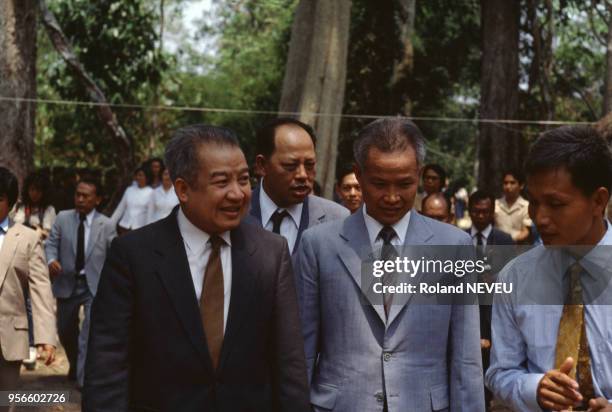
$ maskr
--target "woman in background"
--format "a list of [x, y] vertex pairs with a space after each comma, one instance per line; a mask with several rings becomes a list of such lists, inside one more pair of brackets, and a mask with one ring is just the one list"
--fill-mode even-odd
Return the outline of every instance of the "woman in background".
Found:
[[119, 204], [111, 217], [111, 219], [117, 227], [117, 232], [120, 235], [139, 228], [147, 224], [147, 208], [154, 190], [148, 185], [149, 181], [144, 168], [140, 167], [134, 173], [136, 184], [128, 187], [125, 191]]
[[13, 210], [11, 219], [15, 222], [22, 224], [36, 230], [43, 241], [48, 237], [56, 217], [56, 213], [55, 209], [52, 205], [51, 181], [44, 175], [40, 173], [32, 173], [26, 177], [21, 194], [21, 201], [16, 204]]
[[166, 217], [179, 202], [174, 190], [172, 181], [168, 170], [164, 169], [161, 174], [162, 178], [161, 182], [161, 186], [157, 187], [153, 192], [151, 200], [148, 206], [147, 215], [147, 223], [151, 223]]
[[158, 188], [162, 183], [162, 173], [165, 168], [162, 158], [152, 158], [145, 163], [145, 169], [147, 169], [147, 173], [150, 177], [149, 185], [154, 189]]

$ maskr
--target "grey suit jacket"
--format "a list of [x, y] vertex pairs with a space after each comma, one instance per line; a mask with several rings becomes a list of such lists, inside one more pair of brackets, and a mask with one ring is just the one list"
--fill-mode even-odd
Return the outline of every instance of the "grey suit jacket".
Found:
[[[332, 201], [314, 195], [310, 195], [305, 199], [296, 241], [292, 253], [293, 256], [297, 252], [302, 234], [306, 229], [325, 222], [341, 219], [350, 215], [349, 210], [342, 206]], [[257, 186], [253, 191], [251, 200], [250, 215], [262, 226], [261, 216], [260, 197], [261, 186]]]
[[[387, 322], [382, 305], [368, 305], [360, 288], [362, 263], [372, 251], [362, 209], [345, 219], [317, 226], [304, 232], [297, 258], [298, 290], [307, 364], [311, 386], [311, 402], [315, 410], [352, 411], [368, 411], [381, 410], [383, 406], [383, 391], [386, 391], [389, 412], [417, 412], [446, 410], [477, 412], [485, 410], [479, 335], [479, 314], [477, 305], [438, 305], [410, 304], [410, 297], [404, 305], [392, 305]], [[413, 209], [405, 239], [405, 245], [471, 245], [471, 239], [461, 230], [422, 216]]]
[[[53, 279], [52, 292], [56, 298], [69, 298], [73, 292], [76, 280], [75, 265], [77, 246], [77, 232], [79, 224], [78, 214], [75, 209], [59, 212], [45, 246], [46, 257], [48, 262], [56, 260], [62, 265], [63, 272]], [[91, 226], [87, 248], [85, 252], [85, 270], [87, 283], [92, 296], [96, 294], [100, 276], [111, 241], [116, 235], [115, 227], [109, 218], [95, 210]]]

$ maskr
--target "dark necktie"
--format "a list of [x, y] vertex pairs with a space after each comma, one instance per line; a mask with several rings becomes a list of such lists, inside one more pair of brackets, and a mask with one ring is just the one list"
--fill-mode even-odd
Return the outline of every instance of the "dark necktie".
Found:
[[272, 231], [277, 234], [280, 234], [280, 229], [282, 222], [284, 218], [289, 216], [289, 213], [285, 210], [277, 209], [271, 217], [270, 219], [273, 223], [273, 229]]
[[77, 276], [79, 275], [84, 267], [85, 261], [85, 227], [84, 223], [87, 216], [83, 214], [79, 214], [79, 218], [80, 222], [78, 227], [77, 236], [77, 250], [75, 264], [75, 271]]
[[477, 252], [479, 256], [482, 256], [484, 253], [484, 244], [483, 240], [484, 236], [483, 236], [482, 232], [478, 231], [476, 235], [477, 241], [476, 246], [477, 244]]
[[579, 390], [584, 399], [584, 403], [588, 404], [589, 400], [595, 397], [591, 372], [589, 348], [586, 332], [586, 326], [585, 315], [580, 277], [584, 270], [577, 262], [568, 269], [570, 287], [564, 306], [559, 326], [558, 336], [556, 346], [555, 367], [558, 369], [567, 357], [572, 357], [575, 361], [574, 366], [570, 372], [570, 377], [575, 378], [579, 386]]
[[200, 299], [200, 313], [209, 351], [214, 369], [218, 366], [224, 335], [224, 284], [223, 273], [220, 254], [220, 247], [225, 243], [223, 239], [217, 236], [212, 236], [209, 241], [211, 244], [211, 251], [205, 271], [202, 291]]
[[[399, 255], [396, 250], [391, 241], [396, 235], [395, 231], [392, 227], [386, 226], [380, 230], [378, 237], [383, 240], [383, 246], [381, 250], [381, 260], [385, 261], [389, 260], [394, 262]], [[393, 298], [393, 294], [387, 292], [384, 296], [384, 307], [386, 316], [388, 317]], [[389, 286], [394, 284], [395, 276], [393, 273], [384, 273], [382, 280], [383, 286]]]

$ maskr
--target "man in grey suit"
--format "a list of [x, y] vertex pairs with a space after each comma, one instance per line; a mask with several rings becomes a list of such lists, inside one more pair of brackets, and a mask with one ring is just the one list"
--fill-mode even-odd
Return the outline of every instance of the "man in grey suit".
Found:
[[[93, 178], [83, 177], [75, 189], [75, 209], [59, 212], [45, 247], [46, 255], [53, 282], [52, 289], [57, 301], [58, 334], [66, 352], [70, 366], [68, 377], [72, 381], [76, 380], [79, 387], [83, 387], [84, 367], [89, 330], [90, 308], [96, 293], [101, 272], [111, 240], [116, 236], [115, 228], [110, 219], [94, 210], [101, 202], [100, 183]], [[79, 309], [84, 306], [85, 319], [79, 332]]]
[[421, 132], [412, 122], [401, 119], [383, 119], [371, 123], [361, 130], [354, 146], [355, 172], [362, 189], [364, 206], [348, 218], [315, 227], [304, 232], [297, 257], [298, 288], [306, 357], [311, 388], [311, 400], [314, 410], [353, 411], [484, 411], [483, 381], [480, 354], [478, 305], [453, 304], [437, 305], [418, 304], [406, 297], [402, 303], [384, 304], [365, 304], [367, 297], [362, 288], [362, 264], [381, 247], [453, 245], [471, 245], [469, 236], [458, 229], [418, 214], [413, 208], [419, 173], [425, 150]]
[[284, 236], [287, 240], [290, 251], [295, 255], [303, 231], [312, 226], [328, 221], [343, 218], [351, 213], [339, 204], [311, 194], [315, 176], [316, 156], [315, 152], [316, 136], [311, 127], [297, 120], [289, 118], [279, 118], [271, 121], [257, 132], [256, 145], [256, 173], [263, 178], [261, 183], [253, 192], [250, 211], [250, 215], [267, 230]]

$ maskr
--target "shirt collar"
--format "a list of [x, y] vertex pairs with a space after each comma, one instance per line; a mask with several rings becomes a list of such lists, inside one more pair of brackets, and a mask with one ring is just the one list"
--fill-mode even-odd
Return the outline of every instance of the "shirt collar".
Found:
[[[85, 225], [89, 226], [92, 224], [93, 218], [95, 214], [95, 209], [94, 207], [86, 216], [85, 221]], [[79, 220], [79, 212], [75, 210], [77, 221]]]
[[282, 209], [287, 211], [291, 217], [296, 227], [299, 228], [302, 212], [303, 206], [303, 202], [284, 208], [279, 208], [271, 198], [267, 194], [263, 186], [263, 178], [260, 185], [260, 206], [261, 212], [262, 226], [266, 226], [274, 213], [277, 209]]
[[[366, 206], [364, 202], [362, 210], [366, 226], [369, 236], [371, 245], [374, 245], [378, 237], [380, 231], [384, 226], [379, 222], [368, 214]], [[408, 211], [400, 220], [391, 226], [396, 233], [396, 235], [399, 240], [400, 244], [404, 245], [404, 242], [410, 220], [411, 215], [411, 211]]]
[[[204, 252], [205, 249], [210, 236], [209, 234], [203, 231], [190, 222], [188, 218], [184, 214], [180, 207], [177, 214], [178, 227], [182, 237], [190, 252], [199, 255]], [[219, 235], [226, 243], [227, 245], [231, 246], [231, 239], [230, 232], [226, 231]]]
[[509, 205], [507, 201], [505, 196], [503, 196], [499, 199], [500, 205], [505, 211], [510, 212], [528, 206], [528, 202], [520, 195], [519, 195], [516, 201], [513, 203], [511, 207]]
[[1, 222], [0, 223], [0, 229], [2, 229], [2, 231], [0, 233], [6, 234], [8, 230], [9, 226], [9, 218], [7, 215], [4, 220]]
[[[490, 223], [485, 229], [481, 231], [482, 235], [486, 240], [489, 236], [492, 230], [492, 226]], [[478, 231], [474, 226], [472, 226], [471, 231], [471, 233], [470, 233], [473, 239], [476, 235], [477, 235]]]

